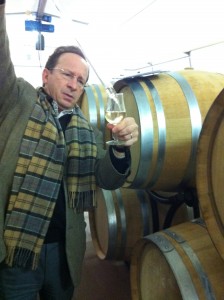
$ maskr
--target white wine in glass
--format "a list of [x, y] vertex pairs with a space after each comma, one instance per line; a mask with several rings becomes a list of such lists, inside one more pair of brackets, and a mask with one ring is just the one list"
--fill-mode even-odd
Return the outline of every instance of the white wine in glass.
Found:
[[[105, 119], [111, 124], [115, 125], [119, 123], [126, 115], [126, 111], [124, 101], [124, 97], [123, 93], [110, 93], [112, 94], [108, 95], [105, 113]], [[122, 145], [123, 143], [123, 141], [118, 140], [114, 134], [113, 136], [113, 140], [105, 142], [109, 145]]]

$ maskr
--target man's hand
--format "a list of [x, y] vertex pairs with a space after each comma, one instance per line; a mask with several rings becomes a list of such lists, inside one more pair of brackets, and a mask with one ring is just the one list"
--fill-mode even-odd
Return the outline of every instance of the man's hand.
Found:
[[116, 135], [117, 139], [121, 141], [124, 141], [124, 146], [132, 146], [136, 141], [137, 143], [139, 133], [138, 129], [138, 125], [136, 123], [134, 118], [130, 117], [126, 117], [118, 124], [117, 125], [107, 124], [107, 128], [111, 129], [113, 134]]

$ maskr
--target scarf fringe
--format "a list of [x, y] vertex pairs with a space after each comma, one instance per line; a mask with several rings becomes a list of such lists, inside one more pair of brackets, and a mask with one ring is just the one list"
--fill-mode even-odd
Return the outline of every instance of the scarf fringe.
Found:
[[37, 269], [39, 260], [40, 254], [34, 253], [33, 251], [26, 249], [17, 247], [13, 247], [13, 248], [8, 249], [6, 259], [5, 257], [5, 262], [8, 266], [13, 267], [20, 267], [24, 268], [31, 267], [32, 271], [33, 270]]
[[76, 213], [82, 213], [85, 211], [89, 211], [93, 210], [96, 206], [96, 203], [95, 190], [91, 191], [87, 191], [78, 193], [76, 192], [69, 192], [68, 195], [70, 206], [70, 207], [74, 209]]

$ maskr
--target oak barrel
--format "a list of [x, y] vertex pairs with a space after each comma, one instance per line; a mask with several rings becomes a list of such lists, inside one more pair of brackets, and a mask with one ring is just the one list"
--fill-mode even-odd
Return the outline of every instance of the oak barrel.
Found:
[[[164, 222], [169, 211], [170, 205], [163, 203], [155, 202], [145, 190], [140, 190], [121, 188], [113, 191], [98, 189], [96, 194], [97, 202], [97, 206], [94, 211], [89, 213], [89, 218], [90, 230], [93, 243], [97, 256], [101, 259], [130, 261], [131, 252], [136, 241], [144, 236], [145, 236], [163, 228]], [[177, 210], [171, 221], [173, 225], [181, 223], [191, 219], [192, 217], [192, 211], [183, 203]]]
[[149, 300], [153, 299], [160, 300], [194, 300], [223, 299], [224, 295], [224, 290], [223, 286], [224, 278], [224, 262], [215, 247], [205, 226], [202, 221], [198, 219], [193, 221], [180, 224], [167, 229], [147, 236], [139, 240], [134, 247], [131, 260], [131, 291], [133, 300]]
[[105, 111], [105, 105], [107, 100], [107, 96], [105, 88], [103, 85], [93, 84], [86, 87], [84, 92], [79, 101], [79, 105], [86, 118], [88, 119], [92, 126], [96, 127], [102, 132], [104, 141], [111, 139], [110, 135], [110, 131], [106, 128]]
[[131, 149], [133, 159], [132, 164], [132, 171], [126, 182], [125, 187], [142, 189], [147, 188], [152, 190], [169, 191], [176, 191], [190, 187], [195, 187], [195, 166], [197, 145], [198, 139], [204, 119], [211, 105], [224, 86], [224, 75], [222, 74], [191, 70], [181, 70], [183, 71], [162, 73], [153, 76], [129, 78], [117, 81], [114, 85], [117, 92], [123, 92], [126, 103], [127, 116], [133, 116], [139, 125], [140, 133], [138, 142]]
[[196, 183], [198, 196], [202, 215], [204, 219], [211, 237], [222, 258], [224, 259], [224, 89], [215, 100], [208, 112], [203, 125], [198, 145], [196, 169]]

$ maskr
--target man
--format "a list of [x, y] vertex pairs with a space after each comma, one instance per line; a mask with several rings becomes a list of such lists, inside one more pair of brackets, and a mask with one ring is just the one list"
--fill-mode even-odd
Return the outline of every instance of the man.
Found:
[[64, 300], [71, 299], [75, 288], [79, 284], [82, 264], [85, 250], [85, 225], [83, 212], [94, 208], [96, 199], [94, 198], [96, 186], [108, 189], [115, 189], [121, 187], [130, 171], [130, 156], [129, 147], [138, 139], [138, 127], [133, 118], [126, 118], [118, 125], [110, 129], [125, 143], [124, 147], [118, 148], [110, 147], [106, 153], [102, 148], [102, 136], [97, 129], [93, 130], [84, 117], [76, 103], [83, 92], [89, 73], [88, 65], [82, 52], [76, 46], [60, 47], [49, 57], [42, 75], [43, 87], [36, 90], [27, 81], [16, 77], [10, 56], [8, 41], [6, 33], [4, 13], [5, 9], [5, 0], [0, 0], [0, 138], [0, 231], [1, 235], [0, 244], [0, 299], [6, 299], [27, 300], [36, 299], [39, 292], [42, 299], [57, 299]]

